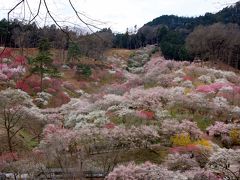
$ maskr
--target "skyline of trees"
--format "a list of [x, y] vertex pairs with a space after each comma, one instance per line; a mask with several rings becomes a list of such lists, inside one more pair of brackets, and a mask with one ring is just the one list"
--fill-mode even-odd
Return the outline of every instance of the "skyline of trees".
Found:
[[[207, 13], [205, 15], [194, 18], [184, 17], [180, 17], [172, 15], [168, 16], [168, 15], [161, 16], [146, 24], [137, 31], [137, 26], [132, 32], [128, 29], [123, 34], [114, 34], [110, 28], [103, 29], [91, 34], [82, 34], [78, 32], [71, 27], [66, 27], [62, 30], [55, 24], [38, 28], [34, 22], [30, 24], [26, 24], [16, 19], [10, 22], [4, 19], [0, 21], [0, 45], [5, 46], [19, 48], [36, 48], [40, 40], [44, 38], [48, 39], [51, 46], [51, 48], [68, 50], [70, 44], [75, 43], [79, 48], [80, 56], [84, 56], [96, 59], [102, 59], [104, 51], [109, 48], [118, 48], [135, 49], [146, 46], [148, 44], [157, 44], [161, 49], [163, 55], [166, 59], [185, 60], [192, 60], [200, 55], [196, 52], [200, 45], [196, 46], [194, 50], [190, 48], [190, 40], [198, 26], [211, 26], [216, 23], [229, 24], [240, 24], [239, 17], [240, 2], [238, 2], [233, 6], [227, 7], [215, 14]], [[226, 44], [221, 48], [226, 48], [220, 52], [222, 53], [212, 57], [212, 52], [206, 52], [204, 57], [199, 56], [204, 59], [210, 59], [214, 58], [219, 59], [225, 59], [221, 60], [234, 67], [239, 68], [239, 59], [238, 50], [239, 52], [238, 35], [237, 39], [232, 46], [230, 41], [224, 42], [231, 44]], [[198, 42], [206, 37], [200, 37], [197, 40], [195, 35], [195, 41]], [[221, 42], [219, 45], [216, 41], [214, 46], [221, 46]], [[236, 59], [234, 63], [229, 61], [234, 58]], [[238, 26], [234, 31], [240, 31]], [[9, 34], [5, 33], [8, 28]], [[229, 48], [231, 48], [231, 54], [226, 52], [230, 52]], [[226, 24], [226, 28], [231, 27]], [[212, 38], [214, 38], [214, 33], [212, 33]], [[216, 33], [220, 33], [218, 30]], [[207, 50], [211, 51], [210, 48]], [[225, 56], [223, 53], [224, 50]]]

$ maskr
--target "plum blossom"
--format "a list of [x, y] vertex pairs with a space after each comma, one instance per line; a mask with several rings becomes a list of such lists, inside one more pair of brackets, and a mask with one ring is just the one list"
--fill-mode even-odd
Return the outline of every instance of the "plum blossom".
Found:
[[218, 108], [222, 108], [226, 110], [229, 108], [229, 104], [227, 100], [228, 99], [226, 99], [223, 97], [215, 97], [213, 100], [214, 107]]
[[125, 102], [126, 100], [127, 99], [123, 96], [121, 96], [113, 94], [109, 94], [104, 96], [103, 95], [103, 99], [101, 99], [95, 102], [94, 107], [95, 105], [95, 108], [103, 110], [107, 110], [110, 107], [115, 105], [119, 105]]
[[210, 76], [206, 75], [203, 75], [199, 77], [198, 80], [202, 81], [204, 83], [210, 84], [212, 82], [212, 78]]
[[183, 69], [180, 69], [176, 71], [175, 70], [174, 74], [179, 77], [185, 77], [186, 75], [186, 74]]
[[213, 153], [209, 159], [208, 167], [213, 170], [216, 171], [224, 176], [224, 179], [231, 179], [235, 180], [239, 179], [240, 175], [240, 150], [227, 149], [223, 148], [224, 149], [220, 148], [215, 152]]
[[20, 65], [20, 66], [15, 67], [11, 67], [6, 64], [0, 64], [0, 74], [2, 74], [6, 76], [7, 76], [8, 79], [15, 79], [19, 78], [19, 76], [23, 75], [26, 71], [24, 67]]
[[232, 114], [237, 116], [238, 118], [240, 115], [240, 107], [239, 106], [235, 106], [232, 110], [232, 112], [231, 110]]
[[173, 82], [178, 83], [182, 82], [183, 80], [183, 78], [177, 77], [173, 79]]
[[124, 165], [120, 165], [117, 167], [111, 172], [110, 172], [106, 178], [106, 180], [129, 179], [152, 179], [167, 180], [171, 179], [172, 180], [187, 180], [188, 178], [178, 172], [170, 171], [165, 168], [165, 167], [153, 164], [149, 162], [145, 162], [144, 164], [137, 165], [133, 162], [128, 163], [130, 164]]
[[160, 108], [156, 111], [156, 118], [162, 120], [166, 119], [171, 117], [170, 112], [168, 110], [164, 110]]
[[4, 74], [0, 73], [0, 81], [6, 81], [8, 78], [8, 76]]
[[192, 82], [193, 81], [188, 80], [186, 81], [185, 81], [180, 85], [187, 88], [193, 88], [194, 86]]
[[223, 78], [218, 78], [220, 79], [215, 79], [214, 83], [230, 83], [227, 79]]
[[233, 127], [234, 129], [234, 125], [232, 124], [226, 124], [222, 122], [217, 121], [216, 123], [215, 121], [215, 124], [210, 126], [210, 127], [207, 128], [207, 130], [210, 136], [214, 136], [214, 135], [216, 136], [229, 133], [229, 132]]
[[[85, 127], [83, 126], [87, 124], [91, 124], [91, 123], [97, 126], [103, 125], [109, 123], [109, 119], [107, 118], [106, 113], [105, 111], [93, 111], [86, 115], [81, 114], [77, 114], [77, 116], [72, 115], [74, 114], [69, 115], [69, 119], [68, 122], [66, 122], [67, 127], [71, 121], [74, 121], [76, 123], [75, 128], [79, 129], [80, 128]], [[73, 122], [72, 123], [73, 125]]]
[[163, 134], [170, 136], [177, 134], [186, 133], [190, 134], [192, 138], [198, 138], [202, 136], [203, 134], [199, 128], [198, 127], [196, 123], [197, 122], [193, 122], [186, 120], [181, 121], [183, 122], [179, 122], [176, 120], [172, 119], [167, 119], [163, 121], [162, 124], [161, 131], [162, 129]]
[[194, 159], [196, 158], [191, 157], [191, 154], [181, 154], [175, 153], [173, 154], [169, 154], [166, 159], [164, 163], [164, 164], [169, 170], [173, 170], [174, 171], [179, 170], [184, 171], [196, 168], [200, 167], [199, 166], [198, 162]]

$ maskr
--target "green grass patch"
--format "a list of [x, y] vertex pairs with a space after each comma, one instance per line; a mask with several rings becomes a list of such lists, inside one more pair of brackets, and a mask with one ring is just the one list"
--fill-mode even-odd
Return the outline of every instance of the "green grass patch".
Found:
[[19, 136], [23, 142], [26, 147], [30, 149], [32, 149], [38, 145], [38, 143], [34, 138], [33, 140], [33, 136], [28, 132], [24, 129], [19, 132]]
[[133, 161], [137, 163], [143, 163], [147, 161], [149, 161], [153, 163], [160, 164], [162, 163], [164, 159], [167, 155], [168, 153], [168, 149], [165, 147], [157, 147], [153, 149], [138, 149], [130, 150], [120, 155], [120, 161], [122, 162], [126, 162]]
[[214, 121], [206, 117], [201, 116], [197, 115], [194, 116], [194, 121], [196, 121], [199, 128], [204, 131], [206, 130], [206, 128], [213, 124]]
[[150, 88], [157, 87], [158, 86], [156, 82], [152, 81], [150, 82], [144, 83], [144, 89], [149, 89]]
[[193, 119], [197, 124], [200, 129], [204, 131], [208, 127], [214, 123], [214, 120], [210, 119], [206, 113], [204, 114], [205, 113], [199, 114], [201, 113], [195, 112], [194, 114], [189, 112], [187, 109], [182, 108], [178, 107], [174, 107], [174, 108], [169, 109], [170, 115], [174, 118], [181, 120], [182, 119]]
[[167, 111], [169, 111], [172, 118], [181, 119], [179, 120], [189, 118], [193, 118], [193, 114], [189, 113], [190, 112], [186, 109], [178, 107], [174, 107], [172, 108], [171, 108]]

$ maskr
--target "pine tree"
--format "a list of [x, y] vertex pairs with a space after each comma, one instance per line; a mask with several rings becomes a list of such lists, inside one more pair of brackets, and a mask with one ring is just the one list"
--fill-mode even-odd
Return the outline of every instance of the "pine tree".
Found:
[[79, 60], [77, 59], [81, 56], [81, 52], [82, 53], [80, 48], [78, 44], [77, 43], [73, 43], [73, 42], [69, 44], [68, 53], [68, 54], [67, 58], [69, 62], [74, 62], [75, 60]]
[[54, 67], [52, 63], [53, 61], [51, 57], [52, 56], [50, 53], [50, 45], [48, 40], [46, 39], [44, 39], [40, 41], [38, 49], [39, 49], [39, 53], [38, 54], [32, 61], [31, 73], [35, 74], [39, 74], [40, 76], [41, 82], [40, 87], [41, 85], [41, 92], [43, 89], [43, 84], [42, 82], [44, 75], [55, 76], [59, 76], [59, 73], [56, 67]]

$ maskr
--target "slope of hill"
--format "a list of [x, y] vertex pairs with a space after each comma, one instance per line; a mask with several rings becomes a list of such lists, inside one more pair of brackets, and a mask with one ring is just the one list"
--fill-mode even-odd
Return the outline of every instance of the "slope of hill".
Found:
[[[88, 79], [80, 76], [80, 82], [93, 89], [88, 92], [84, 91], [77, 86], [72, 87], [70, 83], [77, 83], [76, 78], [72, 82], [69, 73], [77, 72], [77, 68], [60, 69], [64, 76], [57, 81], [50, 77], [43, 79], [48, 83], [55, 82], [50, 92], [48, 87], [41, 94], [29, 92], [27, 88], [23, 88], [28, 94], [13, 88], [0, 91], [0, 97], [16, 98], [16, 93], [27, 102], [17, 104], [24, 107], [24, 113], [29, 115], [27, 121], [20, 125], [24, 127], [15, 138], [20, 138], [28, 145], [29, 149], [19, 150], [14, 145], [12, 153], [1, 152], [0, 159], [0, 171], [12, 176], [20, 177], [20, 175], [34, 179], [39, 178], [55, 178], [60, 176], [69, 179], [87, 177], [104, 177], [108, 180], [125, 179], [152, 179], [195, 180], [201, 178], [211, 177], [211, 179], [239, 179], [240, 131], [240, 77], [238, 73], [211, 68], [202, 64], [167, 60], [158, 54], [152, 54], [155, 46], [148, 46], [141, 49], [129, 51], [116, 49], [106, 52], [107, 57], [105, 61], [107, 65], [100, 68], [96, 65], [91, 67], [96, 74]], [[69, 98], [61, 107], [49, 108], [45, 106], [36, 107], [33, 103], [36, 98], [41, 98], [48, 103], [57, 94], [59, 90]], [[4, 71], [0, 71], [2, 77], [8, 78], [0, 80], [7, 83], [11, 83], [24, 75], [23, 71], [15, 78], [5, 75], [7, 68], [4, 64]], [[44, 123], [44, 128], [38, 128], [42, 133], [32, 137], [37, 130], [31, 128], [31, 124], [37, 122]], [[30, 139], [34, 139], [34, 146], [29, 146], [33, 144]], [[63, 97], [57, 95], [58, 101]], [[79, 94], [73, 97], [73, 92]], [[10, 102], [9, 106], [16, 106]]]
[[206, 13], [205, 15], [197, 17], [180, 17], [172, 15], [164, 15], [154, 19], [150, 22], [146, 23], [145, 26], [154, 26], [165, 25], [171, 29], [175, 30], [178, 29], [188, 29], [193, 30], [195, 26], [202, 25], [210, 25], [218, 22], [227, 23], [235, 23], [239, 25], [240, 25], [240, 2], [237, 2], [236, 4], [225, 8], [217, 13], [214, 14], [210, 13]]

